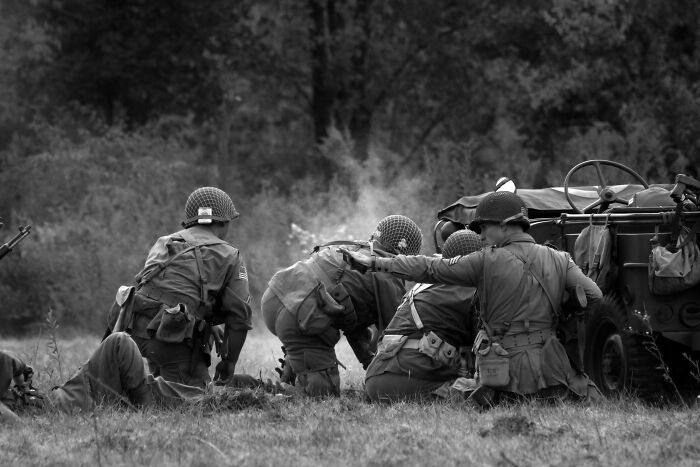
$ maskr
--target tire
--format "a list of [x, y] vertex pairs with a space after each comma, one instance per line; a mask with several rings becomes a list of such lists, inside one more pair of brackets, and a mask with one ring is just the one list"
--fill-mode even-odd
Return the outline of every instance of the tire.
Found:
[[662, 394], [664, 378], [658, 360], [644, 347], [650, 338], [637, 335], [627, 330], [628, 324], [626, 313], [619, 300], [613, 295], [606, 295], [591, 311], [587, 322], [585, 344], [585, 370], [604, 394], [612, 395], [627, 391], [634, 392], [644, 399], [649, 400], [656, 399]]

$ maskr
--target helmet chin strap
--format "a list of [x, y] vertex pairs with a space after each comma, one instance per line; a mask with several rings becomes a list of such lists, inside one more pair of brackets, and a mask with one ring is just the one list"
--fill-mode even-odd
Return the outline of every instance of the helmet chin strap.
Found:
[[503, 226], [510, 222], [511, 222], [522, 219], [525, 217], [523, 213], [519, 213], [517, 214], [509, 217], [501, 221], [500, 225]]

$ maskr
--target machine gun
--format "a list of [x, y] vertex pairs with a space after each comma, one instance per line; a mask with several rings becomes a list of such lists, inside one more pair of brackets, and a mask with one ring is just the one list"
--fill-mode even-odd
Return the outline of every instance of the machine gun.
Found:
[[13, 248], [28, 236], [31, 230], [31, 226], [19, 226], [19, 233], [7, 242], [0, 246], [0, 260], [2, 260], [5, 256], [11, 252]]

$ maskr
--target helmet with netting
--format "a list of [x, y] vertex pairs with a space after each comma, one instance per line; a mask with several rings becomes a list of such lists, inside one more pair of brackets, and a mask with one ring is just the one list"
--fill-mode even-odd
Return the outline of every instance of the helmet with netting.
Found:
[[408, 217], [400, 215], [390, 215], [380, 221], [372, 235], [372, 239], [377, 241], [383, 246], [385, 250], [391, 253], [409, 255], [416, 255], [420, 250], [422, 242], [422, 234], [417, 224]]
[[478, 251], [484, 246], [482, 241], [480, 235], [473, 231], [468, 229], [463, 229], [457, 231], [450, 235], [443, 245], [442, 250], [443, 258], [451, 258], [466, 255]]
[[186, 228], [198, 224], [210, 224], [214, 221], [223, 222], [227, 222], [236, 218], [239, 216], [230, 197], [223, 190], [213, 187], [201, 187], [192, 192], [188, 198], [185, 207], [185, 219], [181, 224]]
[[502, 225], [513, 223], [521, 225], [526, 232], [530, 225], [526, 206], [519, 196], [510, 192], [495, 192], [489, 194], [480, 201], [475, 211], [475, 218], [469, 223], [469, 228], [477, 233], [481, 233], [481, 224], [486, 223], [490, 223]]

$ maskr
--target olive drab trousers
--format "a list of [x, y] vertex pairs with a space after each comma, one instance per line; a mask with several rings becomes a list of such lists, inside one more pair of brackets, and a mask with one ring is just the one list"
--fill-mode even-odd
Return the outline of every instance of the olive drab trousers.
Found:
[[54, 405], [60, 410], [69, 411], [90, 409], [94, 404], [105, 402], [115, 402], [127, 400], [136, 405], [143, 405], [153, 403], [171, 403], [198, 396], [203, 394], [203, 389], [167, 381], [161, 377], [155, 378], [148, 373], [137, 345], [127, 333], [117, 332], [109, 335], [100, 345], [76, 374], [63, 385], [55, 389], [49, 396]]
[[285, 308], [283, 304], [271, 290], [267, 289], [262, 297], [261, 306], [265, 323], [269, 330], [278, 337], [285, 347], [287, 352], [287, 362], [292, 368], [297, 377], [297, 385], [308, 395], [314, 396], [335, 395], [340, 394], [340, 378], [337, 359], [334, 348], [340, 338], [340, 332], [331, 326], [322, 334], [310, 336], [303, 335], [299, 329], [296, 316]]

